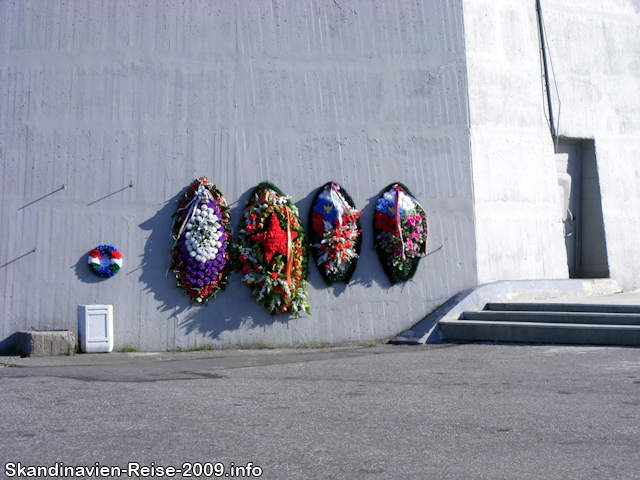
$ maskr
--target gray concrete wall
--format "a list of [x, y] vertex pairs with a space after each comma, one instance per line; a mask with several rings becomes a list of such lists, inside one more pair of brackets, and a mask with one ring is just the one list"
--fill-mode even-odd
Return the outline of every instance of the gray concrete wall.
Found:
[[[445, 0], [382, 2], [328, 1], [166, 1], [160, 2], [28, 0], [16, 2], [0, 0], [0, 155], [1, 159], [0, 343], [17, 330], [36, 327], [76, 330], [76, 305], [114, 304], [115, 350], [129, 344], [146, 351], [214, 345], [334, 343], [386, 338], [410, 326], [450, 296], [477, 283], [462, 2]], [[326, 288], [314, 266], [310, 274], [309, 301], [313, 315], [296, 319], [270, 316], [254, 301], [238, 275], [232, 276], [229, 288], [206, 308], [192, 307], [165, 273], [170, 245], [170, 226], [176, 198], [195, 177], [207, 175], [232, 203], [235, 226], [251, 188], [264, 179], [272, 181], [293, 198], [305, 220], [315, 190], [330, 179], [340, 181], [363, 211], [364, 241], [360, 262], [350, 285]], [[422, 260], [414, 281], [391, 288], [374, 253], [371, 232], [375, 200], [387, 184], [398, 179], [411, 188], [429, 214], [429, 250], [442, 249]], [[89, 272], [85, 261], [89, 250], [104, 242], [116, 246], [124, 255], [124, 269], [110, 280], [100, 280]]]
[[[464, 0], [465, 36], [468, 67], [472, 154], [476, 215], [479, 283], [505, 279], [564, 278], [568, 276], [561, 221], [558, 216], [553, 148], [544, 110], [535, 1], [489, 0]], [[626, 289], [640, 288], [640, 262], [637, 243], [640, 233], [640, 38], [640, 6], [637, 1], [549, 0], [542, 3], [551, 60], [561, 106], [558, 134], [562, 136], [595, 140], [610, 275]], [[553, 85], [554, 109], [557, 115], [559, 107]]]
[[536, 12], [534, 1], [491, 0], [465, 0], [464, 5], [465, 33], [468, 69], [473, 173], [476, 210], [478, 273], [479, 283], [504, 280], [568, 278], [567, 262], [561, 220], [558, 215], [556, 174], [553, 146], [543, 111]]
[[558, 92], [562, 103], [559, 133], [567, 137], [594, 139], [596, 160], [600, 185], [607, 252], [610, 275], [621, 283], [625, 289], [640, 289], [640, 253], [637, 248], [640, 231], [640, 37], [640, 2], [619, 0], [606, 2], [567, 0], [543, 1], [549, 46], [553, 61]]

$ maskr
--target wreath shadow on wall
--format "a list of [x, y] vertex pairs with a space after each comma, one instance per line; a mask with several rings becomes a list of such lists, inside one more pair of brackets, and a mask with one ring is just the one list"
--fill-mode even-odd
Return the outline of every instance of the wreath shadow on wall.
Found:
[[[176, 329], [182, 329], [186, 335], [193, 333], [205, 337], [204, 343], [218, 341], [224, 342], [224, 333], [248, 328], [265, 327], [276, 322], [286, 323], [296, 318], [292, 315], [283, 315], [271, 316], [265, 310], [252, 296], [250, 290], [238, 274], [231, 274], [225, 291], [220, 291], [207, 305], [193, 304], [176, 285], [175, 277], [172, 271], [167, 271], [173, 239], [171, 238], [172, 216], [188, 185], [184, 189], [164, 204], [156, 214], [138, 225], [142, 230], [150, 232], [146, 242], [140, 265], [140, 280], [144, 285], [144, 293], [149, 294], [161, 305], [157, 308], [161, 312], [170, 312], [169, 319], [173, 320]], [[238, 201], [230, 204], [234, 238], [247, 200], [253, 190], [253, 186], [244, 193]], [[252, 343], [248, 332], [248, 344]], [[255, 344], [263, 343], [257, 338]], [[94, 275], [87, 270], [88, 275]], [[303, 316], [299, 321], [305, 321]]]
[[[376, 205], [379, 195], [375, 195], [367, 199], [366, 205], [361, 210], [363, 213], [360, 219], [362, 226], [362, 243], [357, 266], [351, 279], [348, 285], [360, 285], [366, 288], [372, 288], [375, 284], [378, 288], [387, 289], [392, 287], [391, 283], [386, 276], [375, 249], [372, 232], [372, 228]], [[360, 206], [356, 205], [357, 209]]]
[[105, 277], [100, 277], [96, 275], [90, 270], [88, 266], [87, 259], [91, 251], [89, 250], [81, 256], [76, 263], [72, 268], [74, 268], [74, 272], [78, 280], [84, 283], [91, 284], [100, 283], [110, 279]]
[[[141, 229], [149, 232], [139, 266], [131, 272], [141, 269], [140, 280], [144, 286], [144, 293], [151, 294], [160, 305], [157, 309], [161, 312], [171, 312], [168, 318], [173, 320], [176, 329], [182, 329], [186, 335], [194, 333], [205, 338], [203, 343], [219, 341], [224, 345], [224, 333], [248, 328], [266, 327], [276, 322], [287, 324], [290, 320], [305, 321], [309, 318], [305, 315], [298, 319], [291, 315], [271, 315], [252, 297], [251, 292], [239, 274], [230, 274], [229, 285], [205, 306], [190, 303], [189, 299], [178, 289], [172, 271], [167, 272], [173, 240], [171, 236], [172, 216], [176, 210], [178, 201], [189, 186], [185, 184], [185, 188], [168, 201], [150, 218], [138, 225]], [[362, 211], [363, 239], [359, 260], [349, 284], [338, 283], [328, 288], [315, 265], [310, 265], [310, 273], [307, 280], [317, 290], [329, 290], [335, 298], [343, 294], [349, 286], [358, 285], [368, 289], [375, 285], [384, 290], [392, 287], [378, 258], [371, 233], [379, 193], [368, 199]], [[255, 187], [251, 186], [238, 200], [230, 204], [232, 214], [231, 219], [233, 226], [234, 240], [246, 202]], [[317, 192], [313, 191], [296, 203], [304, 227], [308, 231], [307, 213]], [[76, 272], [81, 280], [91, 283], [103, 281], [87, 270], [85, 254], [76, 264]], [[262, 343], [256, 331], [256, 342], [251, 342], [251, 335], [248, 331], [247, 344]], [[314, 262], [310, 254], [309, 261]]]

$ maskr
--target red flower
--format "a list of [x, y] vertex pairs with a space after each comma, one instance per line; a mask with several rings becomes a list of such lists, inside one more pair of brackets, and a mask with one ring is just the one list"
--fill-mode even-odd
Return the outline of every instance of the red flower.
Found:
[[90, 252], [90, 256], [96, 258], [100, 258], [101, 256], [100, 250], [94, 249]]
[[264, 287], [265, 286], [265, 282], [264, 281], [260, 281], [259, 283], [260, 287]]
[[255, 226], [250, 224], [246, 226], [245, 229], [247, 233], [253, 233]]
[[272, 272], [270, 275], [270, 276], [272, 280], [276, 280], [278, 277], [278, 273], [276, 272]]
[[190, 291], [190, 296], [193, 298], [195, 298], [199, 296], [199, 294], [198, 290], [194, 289]]
[[380, 212], [376, 212], [375, 217], [375, 228], [391, 234], [393, 235], [397, 235], [397, 229], [395, 219], [388, 215], [384, 214]]
[[200, 293], [200, 298], [204, 298], [209, 294], [208, 290], [202, 289]]
[[318, 213], [313, 211], [312, 216], [312, 227], [313, 229], [318, 235], [323, 236], [324, 232], [324, 224], [323, 217]]
[[249, 216], [249, 220], [253, 222], [254, 221], [257, 219], [257, 215], [254, 213], [253, 213]]
[[274, 290], [275, 293], [279, 293], [281, 290], [281, 289], [280, 285], [276, 285], [273, 290]]
[[179, 273], [179, 279], [183, 281], [186, 280], [187, 274], [185, 271], [183, 271]]
[[172, 256], [173, 260], [179, 260], [180, 258], [180, 254], [178, 252], [174, 252]]
[[251, 268], [247, 265], [245, 265], [242, 269], [243, 276], [244, 275], [246, 275], [250, 273], [251, 272]]
[[[260, 243], [263, 247], [265, 258], [267, 262], [271, 261], [275, 254], [280, 253], [278, 254], [287, 255], [287, 233], [281, 227], [277, 215], [273, 212], [270, 217], [269, 227], [264, 231], [260, 233], [252, 235], [250, 239], [255, 242]], [[293, 240], [298, 236], [297, 232], [291, 230], [290, 239]]]
[[260, 265], [256, 265], [254, 266], [254, 270], [256, 273], [260, 273], [261, 271], [261, 267]]
[[110, 254], [110, 258], [117, 259], [122, 259], [122, 255], [118, 251], [114, 251]]
[[245, 263], [246, 259], [245, 255], [241, 255], [239, 258], [239, 260], [241, 263]]
[[191, 288], [191, 284], [189, 282], [185, 282], [182, 287], [185, 291], [189, 291]]

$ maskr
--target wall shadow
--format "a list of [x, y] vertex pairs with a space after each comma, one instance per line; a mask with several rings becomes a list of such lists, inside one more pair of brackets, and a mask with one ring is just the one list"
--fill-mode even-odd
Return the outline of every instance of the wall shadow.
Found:
[[0, 354], [11, 354], [15, 353], [15, 342], [17, 335], [17, 331], [0, 341]]
[[378, 195], [370, 197], [362, 210], [363, 214], [361, 218], [363, 240], [357, 266], [351, 279], [350, 284], [363, 286], [370, 289], [374, 284], [378, 287], [384, 289], [388, 289], [392, 287], [391, 283], [385, 274], [374, 246], [374, 219], [376, 203], [378, 199], [384, 191], [382, 189]]
[[309, 268], [309, 274], [307, 278], [309, 285], [318, 290], [326, 288], [332, 288], [326, 284], [319, 272], [310, 249], [309, 244], [310, 237], [309, 234], [311, 227], [308, 222], [309, 212], [312, 207], [312, 203], [314, 198], [317, 193], [318, 189], [316, 189], [309, 194], [304, 198], [295, 203], [295, 204], [299, 211], [299, 216], [305, 232], [307, 247], [307, 257]]
[[36, 248], [34, 248], [34, 249], [13, 259], [14, 260], [9, 261], [6, 263], [2, 265], [0, 265], [0, 268], [2, 268], [6, 267], [11, 264], [31, 254], [36, 252]]
[[[209, 341], [225, 344], [225, 333], [235, 333], [239, 330], [247, 331], [242, 336], [242, 344], [264, 344], [259, 333], [260, 328], [264, 331], [276, 322], [285, 324], [297, 318], [293, 315], [283, 314], [272, 316], [253, 298], [250, 288], [242, 281], [240, 274], [231, 273], [228, 286], [206, 305], [192, 304], [189, 298], [176, 288], [174, 274], [167, 271], [173, 241], [171, 237], [172, 216], [177, 208], [177, 200], [182, 198], [185, 189], [166, 202], [156, 214], [138, 225], [141, 229], [149, 232], [140, 264], [140, 279], [144, 285], [144, 290], [152, 295], [159, 304], [159, 312], [170, 312], [168, 318], [176, 318], [176, 326], [186, 334], [196, 333]], [[363, 242], [357, 266], [349, 284], [326, 285], [320, 274], [316, 265], [309, 265], [310, 272], [307, 279], [311, 287], [316, 290], [330, 289], [331, 294], [337, 298], [345, 292], [349, 286], [356, 285], [371, 289], [374, 285], [382, 289], [390, 289], [391, 285], [383, 270], [374, 247], [373, 236], [373, 223], [378, 195], [369, 198], [362, 211]], [[237, 238], [236, 233], [248, 200], [255, 186], [242, 193], [236, 202], [230, 203], [233, 240]], [[295, 203], [303, 226], [308, 233], [308, 214], [317, 189]], [[313, 264], [313, 258], [308, 251], [308, 261]], [[307, 318], [307, 314], [301, 314], [300, 320]], [[228, 342], [237, 343], [237, 336]], [[92, 275], [85, 266], [87, 275]]]
[[130, 184], [109, 194], [90, 203], [86, 206], [90, 206], [101, 201], [126, 190], [130, 188], [133, 188], [133, 182], [130, 183]]
[[61, 187], [47, 194], [46, 194], [39, 198], [30, 202], [30, 203], [24, 205], [17, 210], [20, 210], [24, 209], [50, 196], [62, 190], [66, 190], [66, 186], [63, 184]]

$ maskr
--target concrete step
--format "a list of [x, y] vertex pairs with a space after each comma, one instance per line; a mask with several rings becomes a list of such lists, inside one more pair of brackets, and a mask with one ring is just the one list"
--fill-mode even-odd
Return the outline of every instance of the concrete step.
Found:
[[609, 305], [605, 304], [553, 303], [519, 303], [497, 302], [486, 303], [485, 310], [498, 311], [526, 311], [530, 312], [537, 311], [568, 312], [590, 312], [613, 313], [640, 314], [640, 305]]
[[21, 356], [38, 357], [47, 356], [70, 355], [74, 354], [76, 349], [76, 338], [74, 333], [70, 331], [58, 330], [53, 331], [21, 331], [16, 333], [15, 344], [15, 349]]
[[640, 326], [640, 314], [612, 313], [584, 312], [575, 312], [529, 311], [496, 311], [485, 310], [474, 312], [463, 312], [459, 320], [471, 320], [505, 322], [524, 322], [547, 323], [564, 323], [621, 325], [635, 325]]
[[441, 320], [439, 324], [440, 330], [446, 338], [453, 340], [572, 344], [613, 345], [640, 346], [640, 306], [626, 305], [540, 303], [487, 303], [483, 311], [465, 311], [456, 319]]
[[496, 341], [526, 343], [585, 344], [594, 345], [607, 345], [640, 346], [640, 326], [634, 325], [618, 325], [596, 324], [563, 323], [521, 322], [458, 320], [440, 321], [440, 328], [445, 337], [452, 340], [481, 341]]

